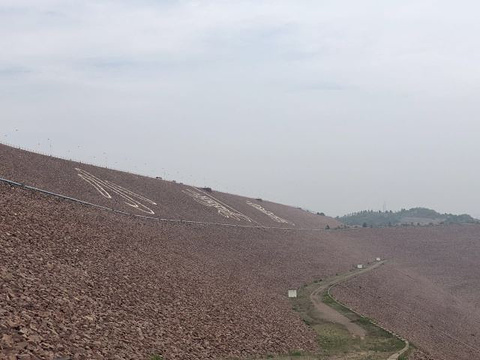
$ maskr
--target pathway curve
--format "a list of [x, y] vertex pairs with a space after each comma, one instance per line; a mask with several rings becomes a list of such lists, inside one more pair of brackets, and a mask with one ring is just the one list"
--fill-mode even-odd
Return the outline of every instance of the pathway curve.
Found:
[[378, 262], [363, 269], [356, 270], [351, 272], [335, 276], [324, 281], [311, 293], [310, 298], [321, 318], [328, 321], [342, 325], [355, 337], [359, 337], [363, 339], [366, 335], [365, 329], [353, 322], [348, 318], [331, 307], [325, 304], [322, 300], [322, 296], [330, 287], [353, 277], [372, 270], [383, 264], [385, 262]]
[[409, 342], [405, 340], [405, 347], [401, 350], [398, 352], [390, 356], [387, 360], [398, 360], [399, 357], [403, 354], [409, 350]]
[[[361, 327], [339, 312], [322, 302], [322, 296], [325, 292], [329, 292], [332, 287], [351, 278], [370, 271], [384, 264], [387, 261], [381, 261], [370, 265], [362, 269], [358, 269], [345, 274], [341, 274], [323, 281], [310, 295], [310, 299], [319, 313], [322, 319], [342, 325], [355, 337], [365, 338], [366, 334], [366, 330]], [[409, 341], [402, 339], [405, 343], [405, 347], [396, 353], [391, 355], [387, 360], [398, 360], [398, 358], [409, 350]], [[379, 326], [384, 330], [392, 334], [390, 331]], [[350, 311], [354, 312], [351, 308]]]

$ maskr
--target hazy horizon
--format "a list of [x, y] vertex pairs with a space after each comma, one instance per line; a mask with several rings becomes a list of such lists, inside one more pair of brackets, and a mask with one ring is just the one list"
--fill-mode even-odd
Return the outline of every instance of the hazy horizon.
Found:
[[110, 167], [287, 204], [335, 216], [368, 209], [381, 210], [385, 202], [389, 211], [422, 206], [444, 213], [469, 214], [480, 219], [480, 171], [476, 165], [480, 157], [480, 106], [476, 97], [480, 84], [477, 11], [480, 5], [470, 0], [454, 4], [446, 1], [301, 1], [150, 1], [78, 1], [40, 0], [35, 2], [0, 0], [0, 99], [0, 142]]

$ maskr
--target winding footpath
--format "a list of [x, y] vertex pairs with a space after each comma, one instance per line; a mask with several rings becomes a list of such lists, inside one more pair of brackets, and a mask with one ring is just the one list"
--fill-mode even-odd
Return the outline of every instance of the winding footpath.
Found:
[[[336, 302], [359, 316], [364, 317], [352, 309], [339, 302], [330, 294], [330, 290], [335, 286], [352, 278], [373, 270], [384, 264], [387, 261], [380, 261], [361, 269], [355, 270], [348, 273], [337, 275], [322, 282], [310, 295], [310, 299], [319, 313], [322, 319], [342, 325], [355, 337], [365, 338], [367, 331], [345, 316], [326, 304], [322, 300], [322, 295], [326, 292]], [[410, 346], [407, 340], [400, 338], [401, 340], [405, 342], [405, 347], [396, 353], [391, 355], [387, 360], [398, 360], [398, 358], [409, 350]], [[398, 337], [399, 336], [375, 323], [375, 325], [381, 328], [394, 336]]]

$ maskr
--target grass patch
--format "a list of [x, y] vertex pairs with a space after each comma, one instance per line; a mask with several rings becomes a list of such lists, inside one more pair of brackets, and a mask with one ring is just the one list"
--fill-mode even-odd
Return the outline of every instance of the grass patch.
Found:
[[[344, 351], [345, 347], [358, 352], [372, 352], [385, 354], [388, 353], [394, 353], [404, 348], [405, 344], [403, 341], [377, 326], [369, 319], [358, 315], [349, 310], [349, 309], [338, 303], [325, 291], [322, 295], [322, 302], [323, 302], [352, 321], [366, 330], [367, 334], [364, 340], [356, 338], [352, 338], [349, 333], [345, 330], [346, 334], [338, 337], [343, 340], [348, 339], [347, 344], [340, 344], [334, 351]], [[320, 337], [323, 330], [321, 330], [319, 334]]]
[[317, 353], [313, 354], [303, 354], [300, 352], [294, 352], [285, 357], [279, 356], [273, 358], [277, 360], [284, 360], [294, 357], [300, 359], [342, 359], [342, 358], [354, 360], [383, 360], [387, 358], [392, 354], [400, 350], [405, 346], [404, 342], [395, 337], [372, 323], [369, 319], [359, 316], [343, 306], [334, 301], [332, 297], [328, 295], [326, 291], [319, 295], [323, 302], [366, 330], [366, 335], [364, 339], [357, 337], [353, 337], [346, 328], [342, 325], [323, 320], [321, 316], [310, 299], [311, 293], [318, 288], [320, 281], [315, 282], [299, 289], [297, 298], [292, 300], [292, 308], [299, 313], [303, 321], [314, 329], [317, 334], [317, 338], [319, 349]]
[[403, 354], [399, 356], [398, 360], [408, 360], [412, 354], [413, 354], [416, 349], [411, 343], [410, 346], [408, 350]]
[[302, 356], [303, 354], [303, 352], [296, 350], [298, 351], [293, 351], [289, 353], [289, 356], [298, 357]]
[[[298, 359], [305, 360], [338, 360], [342, 359], [355, 360], [383, 360], [404, 348], [406, 343], [372, 323], [368, 318], [359, 316], [337, 302], [325, 290], [317, 296], [327, 305], [346, 317], [352, 322], [363, 328], [366, 332], [365, 338], [353, 337], [347, 329], [341, 324], [333, 323], [323, 319], [310, 298], [311, 294], [323, 284], [331, 283], [331, 279], [315, 281], [311, 284], [301, 287], [297, 292], [298, 297], [292, 300], [292, 307], [306, 324], [316, 331], [319, 351], [308, 354], [298, 351], [294, 351], [287, 355], [269, 355], [262, 358], [278, 360]], [[407, 360], [413, 349], [398, 358], [402, 360]], [[343, 275], [336, 275], [335, 279], [341, 278]]]

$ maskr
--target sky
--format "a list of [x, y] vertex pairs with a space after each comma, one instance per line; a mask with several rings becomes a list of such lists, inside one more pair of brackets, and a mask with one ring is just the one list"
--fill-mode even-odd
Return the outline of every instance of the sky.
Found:
[[423, 206], [450, 213], [469, 213], [480, 218], [480, 23], [478, 19], [479, 1], [388, 0], [176, 0], [97, 0], [0, 0], [0, 141], [33, 150], [101, 165], [297, 206], [335, 216], [366, 209], [397, 209]]

